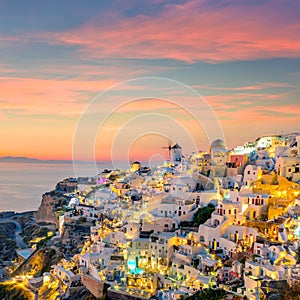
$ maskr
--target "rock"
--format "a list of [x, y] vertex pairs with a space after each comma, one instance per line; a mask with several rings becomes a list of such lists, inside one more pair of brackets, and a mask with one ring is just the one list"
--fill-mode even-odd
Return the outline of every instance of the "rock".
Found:
[[66, 198], [61, 195], [61, 194], [54, 191], [46, 193], [44, 195], [43, 193], [41, 205], [39, 206], [38, 210], [35, 214], [34, 212], [34, 217], [37, 223], [40, 223], [55, 224], [56, 228], [58, 228], [58, 221], [57, 210], [66, 204]]
[[11, 261], [16, 254], [16, 250], [15, 233], [14, 235], [15, 229], [15, 224], [11, 223], [4, 223], [0, 225], [0, 266], [3, 266], [8, 265], [6, 261]]

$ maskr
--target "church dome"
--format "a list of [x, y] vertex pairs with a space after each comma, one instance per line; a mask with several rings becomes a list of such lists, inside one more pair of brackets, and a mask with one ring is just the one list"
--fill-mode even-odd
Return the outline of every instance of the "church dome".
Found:
[[212, 141], [211, 148], [226, 148], [226, 145], [224, 141], [220, 139], [215, 140], [213, 143]]

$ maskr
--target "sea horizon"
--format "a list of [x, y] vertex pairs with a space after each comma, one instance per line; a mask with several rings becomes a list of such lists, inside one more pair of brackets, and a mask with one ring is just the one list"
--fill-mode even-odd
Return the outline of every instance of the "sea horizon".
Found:
[[[95, 164], [93, 163], [80, 164], [76, 165], [76, 176], [74, 173], [73, 165], [70, 163], [53, 163], [49, 162], [37, 163], [28, 162], [24, 163], [18, 162], [0, 162], [0, 212], [9, 211], [21, 212], [37, 210], [41, 202], [43, 194], [54, 189], [57, 183], [61, 180], [71, 177], [79, 177], [96, 176], [95, 171]], [[105, 163], [97, 165], [99, 172], [103, 171], [105, 169], [111, 169], [113, 164]]]
[[9, 156], [0, 156], [0, 163], [49, 163], [61, 163], [72, 164], [75, 162], [81, 164], [90, 164], [94, 163], [99, 164], [108, 164], [112, 162], [110, 161], [104, 161], [96, 160], [98, 161], [82, 160], [62, 159], [41, 159], [32, 157], [20, 156], [13, 156], [7, 155]]

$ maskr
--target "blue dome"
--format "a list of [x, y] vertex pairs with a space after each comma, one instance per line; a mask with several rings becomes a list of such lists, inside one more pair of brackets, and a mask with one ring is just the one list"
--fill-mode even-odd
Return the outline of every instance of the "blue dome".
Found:
[[215, 140], [213, 143], [212, 141], [211, 148], [226, 148], [226, 145], [224, 141], [220, 139]]

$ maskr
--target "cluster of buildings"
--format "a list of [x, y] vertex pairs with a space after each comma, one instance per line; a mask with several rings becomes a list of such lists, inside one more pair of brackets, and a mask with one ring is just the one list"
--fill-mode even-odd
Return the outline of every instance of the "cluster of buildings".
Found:
[[[65, 285], [65, 294], [74, 282], [80, 281], [96, 297], [102, 297], [107, 283], [110, 287], [106, 290], [110, 299], [177, 299], [205, 288], [221, 288], [247, 299], [259, 299], [281, 293], [283, 286], [288, 287], [300, 279], [299, 243], [300, 233], [300, 135], [266, 136], [233, 149], [228, 149], [222, 140], [213, 141], [208, 152], [199, 152], [183, 157], [181, 145], [176, 144], [171, 149], [171, 159], [164, 164], [151, 169], [134, 162], [129, 171], [105, 170], [96, 177], [85, 180], [60, 183], [58, 188], [63, 192], [68, 192], [69, 202], [64, 212], [59, 216], [59, 230], [62, 244], [74, 248], [73, 235], [68, 232], [71, 223], [88, 228], [82, 247], [73, 255], [53, 267], [51, 273]], [[195, 216], [208, 205], [214, 205], [215, 209], [205, 223], [195, 225]]]

